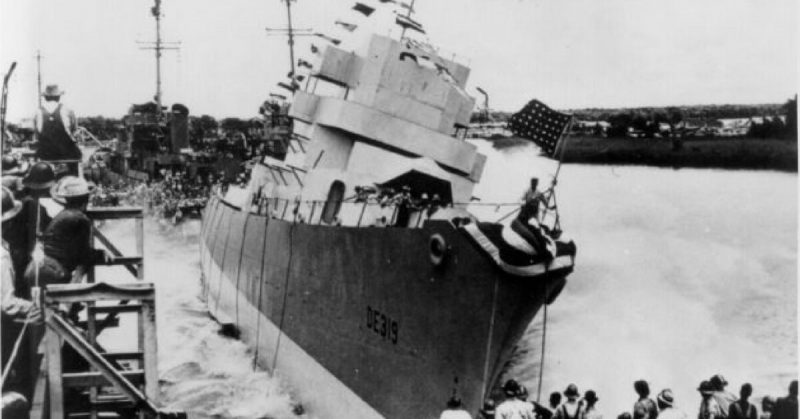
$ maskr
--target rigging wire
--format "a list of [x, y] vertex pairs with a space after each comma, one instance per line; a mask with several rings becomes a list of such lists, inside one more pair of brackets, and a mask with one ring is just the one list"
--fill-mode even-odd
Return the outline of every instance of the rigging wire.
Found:
[[288, 294], [288, 288], [291, 271], [291, 265], [293, 253], [293, 232], [297, 217], [296, 213], [293, 220], [289, 227], [289, 235], [288, 239], [289, 245], [288, 249], [289, 249], [286, 273], [285, 277], [280, 321], [278, 327], [278, 334], [275, 351], [273, 355], [272, 368], [270, 369], [274, 372], [276, 366], [281, 340], [284, 332], [284, 324]]

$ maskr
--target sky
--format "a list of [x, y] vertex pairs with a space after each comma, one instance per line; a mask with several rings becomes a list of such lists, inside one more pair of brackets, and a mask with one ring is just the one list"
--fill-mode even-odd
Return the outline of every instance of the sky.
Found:
[[[533, 97], [559, 109], [716, 104], [782, 103], [797, 92], [798, 42], [798, 5], [794, 0], [415, 0], [416, 18], [427, 29], [427, 40], [473, 68], [466, 91], [477, 97], [477, 85], [490, 93], [490, 108], [515, 112]], [[153, 41], [156, 26], [150, 12], [153, 0], [0, 0], [0, 70], [4, 75], [12, 61], [19, 63], [9, 85], [8, 119], [13, 122], [33, 114], [37, 105], [36, 51], [41, 51], [43, 84], [57, 83], [66, 92], [62, 100], [80, 116], [99, 115], [121, 117], [132, 103], [146, 103], [155, 94], [155, 60], [152, 50], [140, 50], [137, 41]], [[285, 27], [287, 10], [281, 0], [163, 0], [162, 32], [164, 41], [181, 41], [180, 50], [163, 53], [163, 102], [187, 104], [192, 114], [207, 114], [217, 117], [253, 117], [270, 92], [285, 94], [275, 83], [284, 80], [289, 67], [287, 39], [267, 35], [266, 27]], [[379, 8], [369, 19], [350, 9], [356, 0], [299, 0], [292, 5], [294, 25], [346, 39], [342, 47], [353, 48], [374, 32], [399, 38], [399, 28], [393, 23], [392, 12], [396, 7], [373, 0], [358, 0]], [[297, 39], [297, 58], [311, 58], [308, 36]], [[332, 23], [338, 19], [359, 25], [352, 35]], [[312, 39], [319, 46], [326, 45], [322, 39]]]

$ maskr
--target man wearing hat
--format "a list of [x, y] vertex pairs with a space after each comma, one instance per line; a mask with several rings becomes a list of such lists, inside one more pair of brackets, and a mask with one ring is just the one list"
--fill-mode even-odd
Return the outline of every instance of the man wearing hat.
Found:
[[[15, 294], [14, 279], [14, 269], [9, 250], [9, 244], [3, 239], [2, 246], [0, 268], [2, 271], [2, 304], [2, 316], [19, 317], [25, 318], [31, 309], [32, 303], [26, 300], [18, 298]], [[8, 188], [2, 187], [2, 228], [5, 229], [9, 222], [15, 218], [22, 210], [22, 206], [21, 202], [16, 200], [11, 192]], [[4, 353], [7, 346], [3, 345]], [[9, 342], [4, 339], [3, 342]]]
[[505, 395], [505, 400], [496, 407], [495, 412], [495, 419], [534, 419], [534, 415], [533, 410], [530, 404], [519, 399], [519, 395], [521, 391], [521, 387], [517, 381], [509, 378], [503, 386], [503, 391]]
[[730, 405], [737, 400], [736, 396], [725, 389], [728, 383], [724, 377], [720, 374], [716, 374], [709, 380], [709, 384], [712, 390], [712, 396], [716, 401], [722, 413], [723, 417], [727, 417], [728, 415]]
[[576, 385], [570, 383], [563, 393], [567, 400], [555, 411], [555, 419], [580, 419], [583, 414], [583, 406], [578, 401], [580, 394]]
[[726, 417], [723, 413], [720, 406], [717, 402], [714, 396], [714, 387], [710, 381], [702, 381], [697, 390], [701, 393], [702, 398], [697, 419], [722, 419]]
[[73, 134], [77, 128], [77, 123], [74, 113], [60, 103], [60, 98], [63, 93], [57, 85], [48, 85], [42, 95], [45, 100], [35, 118], [35, 137], [38, 142], [37, 157], [42, 160], [81, 160], [82, 154], [75, 141]]
[[688, 419], [688, 415], [684, 412], [674, 407], [674, 397], [672, 391], [669, 389], [664, 389], [657, 395], [657, 403], [659, 411], [658, 419]]
[[[6, 371], [6, 365], [10, 360], [12, 350], [21, 330], [21, 323], [26, 321], [35, 322], [41, 319], [40, 311], [31, 301], [21, 298], [16, 294], [14, 285], [15, 277], [14, 268], [9, 251], [9, 244], [3, 239], [0, 254], [0, 291], [2, 295], [2, 300], [0, 304], [2, 320], [2, 369]], [[2, 187], [2, 226], [4, 231], [10, 221], [20, 214], [23, 205], [15, 199], [8, 188]], [[24, 382], [24, 378], [17, 375], [11, 370], [11, 381], [7, 380], [4, 383], [4, 389], [11, 387], [15, 388]], [[18, 354], [16, 359], [25, 359], [24, 354]], [[17, 362], [13, 365], [19, 366], [21, 362]]]
[[91, 191], [89, 184], [82, 178], [71, 176], [66, 176], [54, 186], [51, 192], [53, 199], [64, 205], [64, 209], [54, 217], [43, 233], [43, 249], [44, 257], [40, 262], [34, 261], [29, 264], [25, 276], [29, 283], [41, 286], [53, 283], [66, 283], [83, 276], [88, 267], [98, 262], [107, 260], [108, 256], [101, 250], [94, 250], [91, 243], [91, 235], [92, 223], [85, 213]]
[[655, 419], [658, 415], [658, 409], [655, 402], [649, 397], [650, 393], [649, 384], [644, 380], [638, 380], [634, 382], [634, 389], [639, 397], [633, 408], [633, 419]]
[[461, 399], [454, 394], [448, 401], [445, 409], [440, 416], [440, 419], [472, 419], [471, 415], [463, 408]]
[[585, 419], [602, 419], [602, 414], [596, 409], [596, 404], [599, 400], [594, 390], [588, 390], [584, 395], [583, 399], [585, 402], [584, 410], [582, 418]]
[[24, 273], [30, 261], [33, 250], [38, 237], [51, 220], [43, 205], [49, 196], [49, 190], [55, 182], [55, 174], [49, 164], [45, 162], [37, 162], [22, 180], [22, 185], [26, 193], [21, 200], [22, 206], [22, 211], [14, 220], [4, 227], [2, 234], [4, 239], [9, 243], [11, 250], [11, 256], [17, 276], [17, 292], [23, 297], [29, 297], [29, 284], [24, 279]]

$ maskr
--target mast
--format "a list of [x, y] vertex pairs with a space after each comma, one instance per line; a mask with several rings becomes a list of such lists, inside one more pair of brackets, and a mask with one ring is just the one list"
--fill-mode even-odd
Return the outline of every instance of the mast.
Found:
[[288, 25], [284, 28], [266, 27], [267, 36], [282, 36], [286, 34], [288, 38], [290, 65], [291, 85], [294, 86], [295, 82], [295, 77], [296, 65], [294, 51], [294, 39], [298, 36], [321, 36], [321, 34], [314, 34], [310, 28], [303, 28], [297, 29], [293, 27], [293, 24], [291, 10], [291, 3], [297, 0], [279, 0], [286, 3]]
[[37, 76], [38, 98], [38, 102], [40, 108], [42, 105], [42, 93], [41, 70], [41, 55], [39, 50], [37, 50], [36, 58], [37, 60]]
[[295, 70], [294, 47], [294, 33], [292, 25], [291, 6], [291, 2], [294, 0], [285, 0], [287, 8], [288, 28], [288, 40], [290, 55], [290, 64], [292, 83], [295, 79]]
[[156, 38], [154, 42], [136, 42], [148, 46], [140, 47], [140, 49], [151, 49], [155, 50], [156, 64], [156, 92], [154, 98], [157, 105], [157, 114], [160, 118], [162, 114], [162, 88], [161, 65], [162, 52], [165, 50], [178, 50], [180, 42], [166, 42], [162, 40], [160, 23], [161, 15], [161, 0], [155, 0], [155, 5], [150, 9], [156, 23]]
[[155, 44], [156, 66], [156, 93], [155, 98], [157, 105], [157, 112], [160, 117], [162, 109], [161, 69], [161, 54], [162, 48], [160, 30], [160, 12], [161, 0], [155, 0], [155, 5], [152, 10], [156, 23], [156, 39]]

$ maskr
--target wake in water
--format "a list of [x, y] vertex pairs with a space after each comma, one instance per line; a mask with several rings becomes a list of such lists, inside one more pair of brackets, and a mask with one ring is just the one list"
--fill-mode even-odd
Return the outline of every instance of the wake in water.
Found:
[[[219, 325], [209, 316], [204, 302], [200, 299], [201, 291], [198, 249], [200, 224], [198, 220], [191, 220], [175, 226], [150, 219], [145, 223], [145, 279], [157, 285], [157, 316], [159, 355], [159, 372], [162, 393], [160, 401], [166, 408], [186, 411], [196, 418], [275, 418], [298, 418], [296, 405], [283, 383], [268, 372], [255, 370], [253, 364], [253, 353], [240, 341], [221, 335]], [[116, 242], [120, 242], [124, 252], [133, 245], [132, 238], [123, 222], [107, 223], [102, 229]]]

